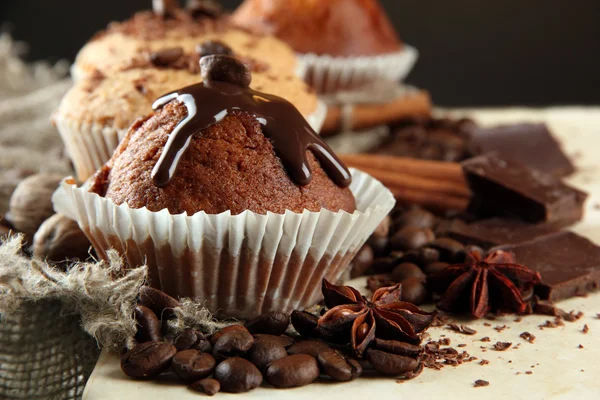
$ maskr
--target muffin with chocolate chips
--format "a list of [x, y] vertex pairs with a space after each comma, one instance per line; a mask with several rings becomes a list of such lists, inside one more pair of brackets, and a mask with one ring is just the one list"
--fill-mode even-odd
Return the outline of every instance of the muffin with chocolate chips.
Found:
[[153, 1], [154, 10], [138, 12], [129, 19], [122, 22], [113, 22], [104, 30], [95, 35], [80, 51], [72, 68], [73, 79], [77, 81], [86, 78], [104, 76], [112, 76], [116, 73], [134, 68], [151, 66], [153, 54], [170, 50], [179, 51], [188, 56], [195, 54], [198, 45], [208, 40], [217, 40], [226, 44], [239, 56], [251, 61], [270, 60], [267, 67], [292, 73], [296, 67], [296, 59], [292, 50], [283, 42], [273, 37], [251, 33], [234, 27], [229, 21], [229, 17], [221, 13], [220, 8], [210, 1], [187, 1], [187, 7], [182, 9], [178, 7], [178, 1], [168, 0]]
[[103, 258], [110, 247], [124, 255], [131, 267], [148, 264], [150, 284], [174, 296], [195, 298], [218, 315], [248, 318], [269, 311], [287, 311], [306, 307], [319, 301], [321, 279], [338, 280], [349, 261], [394, 204], [393, 196], [384, 186], [364, 173], [355, 170], [353, 176], [310, 126], [297, 108], [283, 98], [250, 89], [251, 74], [246, 65], [232, 56], [215, 55], [201, 58], [202, 82], [162, 96], [154, 104], [155, 112], [133, 124], [111, 159], [90, 181], [90, 187], [81, 188], [65, 181], [54, 197], [55, 207], [75, 219]]
[[[165, 93], [178, 88], [190, 85], [198, 81], [199, 66], [198, 62], [201, 56], [212, 54], [239, 55], [223, 42], [210, 40], [199, 43], [192, 53], [184, 53], [180, 47], [153, 53], [148, 62], [110, 76], [102, 76], [81, 80], [66, 94], [53, 118], [72, 160], [79, 179], [85, 180], [107, 161], [130, 125], [138, 116], [150, 113], [153, 100]], [[317, 98], [311, 89], [291, 72], [272, 69], [265, 63], [243, 57], [239, 57], [251, 70], [254, 77], [252, 87], [257, 90], [262, 90], [284, 97], [293, 103], [309, 121], [315, 129], [319, 129], [324, 117], [324, 106], [318, 103]]]

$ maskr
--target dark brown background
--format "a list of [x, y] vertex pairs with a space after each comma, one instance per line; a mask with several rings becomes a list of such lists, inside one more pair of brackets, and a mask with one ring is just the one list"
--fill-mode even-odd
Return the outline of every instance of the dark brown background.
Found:
[[[382, 0], [402, 39], [420, 50], [421, 56], [408, 81], [431, 91], [435, 102], [444, 105], [485, 105], [600, 104], [600, 0], [506, 0], [498, 1], [476, 0]], [[150, 7], [151, 0], [0, 0], [0, 21], [9, 23], [14, 36], [31, 44], [30, 59], [45, 59], [72, 58], [89, 37], [111, 20], [123, 19], [138, 9]], [[225, 6], [231, 8], [239, 4], [238, 0], [222, 0]]]

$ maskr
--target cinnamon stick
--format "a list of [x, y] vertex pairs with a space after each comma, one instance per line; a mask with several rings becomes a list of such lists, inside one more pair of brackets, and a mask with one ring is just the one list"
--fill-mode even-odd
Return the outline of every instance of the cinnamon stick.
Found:
[[348, 166], [360, 169], [376, 169], [401, 173], [409, 175], [433, 179], [435, 180], [456, 182], [467, 188], [467, 183], [460, 163], [446, 162], [392, 156], [371, 154], [342, 154], [338, 156]]
[[[357, 104], [353, 106], [349, 127], [353, 130], [359, 130], [366, 129], [380, 125], [389, 124], [407, 118], [413, 117], [430, 116], [432, 105], [428, 92], [424, 91], [419, 91], [405, 96], [400, 97], [388, 103], [380, 104]], [[339, 131], [342, 127], [342, 120], [343, 116], [341, 106], [329, 106], [327, 115], [321, 130], [321, 134], [325, 136], [333, 134]]]
[[450, 210], [459, 211], [466, 211], [469, 205], [470, 198], [452, 196], [441, 193], [435, 193], [407, 188], [389, 188], [392, 193], [397, 200], [403, 203], [410, 204], [417, 204], [429, 209], [437, 211], [446, 211]]

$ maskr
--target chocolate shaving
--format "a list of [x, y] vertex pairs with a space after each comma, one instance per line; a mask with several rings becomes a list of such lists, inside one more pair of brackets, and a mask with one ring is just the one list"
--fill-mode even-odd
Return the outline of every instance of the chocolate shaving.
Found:
[[474, 382], [474, 387], [482, 387], [489, 386], [489, 382], [484, 380], [479, 379]]
[[433, 321], [431, 325], [431, 327], [440, 327], [444, 326], [448, 323], [450, 319], [448, 316], [441, 314], [437, 314]]
[[477, 333], [477, 331], [465, 325], [459, 325], [451, 323], [453, 324], [447, 324], [447, 328], [456, 332], [459, 333], [467, 335], [473, 335]]
[[493, 349], [497, 351], [504, 351], [511, 347], [513, 343], [509, 342], [502, 342], [498, 341], [497, 343], [493, 345]]
[[520, 334], [520, 337], [529, 342], [530, 343], [534, 343], [536, 338], [534, 335], [528, 332], [524, 332]]

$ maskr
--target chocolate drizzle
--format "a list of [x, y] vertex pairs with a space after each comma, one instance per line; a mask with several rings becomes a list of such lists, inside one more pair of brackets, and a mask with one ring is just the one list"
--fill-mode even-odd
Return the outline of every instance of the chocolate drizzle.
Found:
[[328, 175], [338, 186], [347, 187], [351, 181], [351, 176], [348, 170], [332, 151], [327, 144], [322, 141], [295, 107], [285, 99], [228, 82], [207, 79], [203, 82], [166, 94], [154, 102], [153, 107], [156, 111], [173, 100], [181, 101], [187, 108], [188, 114], [172, 131], [160, 157], [152, 172], [152, 177], [156, 186], [163, 187], [172, 179], [180, 159], [185, 152], [193, 135], [220, 121], [233, 111], [244, 111], [252, 114], [261, 125], [263, 133], [271, 140], [276, 154], [281, 160], [291, 178], [299, 185], [306, 185], [311, 182], [312, 174], [308, 163], [306, 151], [311, 150]]

